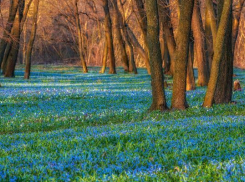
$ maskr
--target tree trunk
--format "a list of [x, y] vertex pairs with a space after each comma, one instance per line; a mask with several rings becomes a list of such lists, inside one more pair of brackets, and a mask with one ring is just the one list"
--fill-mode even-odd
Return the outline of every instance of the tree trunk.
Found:
[[85, 59], [84, 60], [83, 49], [83, 38], [80, 22], [80, 20], [78, 8], [78, 0], [75, 0], [75, 14], [76, 22], [76, 26], [78, 37], [78, 42], [79, 46], [78, 44], [79, 54], [80, 60], [83, 68], [83, 72], [86, 73], [88, 73], [87, 65]]
[[129, 71], [129, 62], [126, 51], [125, 46], [125, 44], [122, 37], [121, 29], [123, 25], [123, 19], [120, 12], [119, 11], [118, 4], [117, 0], [113, 0], [113, 9], [114, 11], [112, 20], [113, 22], [114, 32], [114, 36], [117, 47], [118, 46], [121, 57], [121, 61], [123, 65], [125, 73]]
[[108, 47], [108, 51], [109, 65], [109, 74], [116, 74], [115, 56], [114, 51], [113, 41], [112, 30], [111, 19], [110, 15], [109, 8], [108, 0], [103, 0], [103, 7], [105, 15], [105, 20], [104, 24], [105, 28], [105, 34]]
[[149, 59], [149, 49], [147, 43], [147, 18], [145, 9], [144, 4], [142, 0], [134, 0], [136, 5], [137, 10], [139, 15], [139, 18], [137, 19], [139, 23], [141, 32], [142, 32], [143, 39], [143, 43], [144, 49], [146, 53], [146, 54], [148, 57], [148, 59], [145, 59], [145, 62], [146, 68], [149, 74], [151, 74], [150, 64]]
[[[227, 29], [225, 37], [224, 49], [224, 53], [223, 53], [220, 65], [220, 72], [218, 77], [217, 86], [215, 92], [214, 99], [214, 103], [217, 104], [230, 103], [232, 100], [233, 77], [233, 63], [232, 34], [232, 17], [231, 13], [233, 12], [230, 12], [230, 15]], [[218, 14], [221, 14], [223, 7], [221, 7], [217, 10], [219, 10]], [[223, 4], [223, 0], [219, 2]]]
[[206, 44], [206, 40], [204, 36], [204, 31], [201, 16], [200, 9], [199, 0], [195, 0], [195, 5], [194, 5], [192, 21], [192, 26], [193, 34], [195, 42], [197, 63], [198, 65], [198, 85], [201, 86], [206, 86], [208, 85], [209, 77], [209, 65], [208, 58], [206, 52], [207, 45]]
[[102, 67], [100, 71], [100, 73], [104, 74], [105, 72], [107, 62], [108, 52], [108, 48], [107, 41], [105, 40], [103, 53], [102, 62]]
[[159, 38], [159, 20], [158, 13], [157, 0], [146, 0], [147, 23], [147, 43], [149, 48], [150, 64], [151, 68], [152, 88], [152, 92], [153, 102], [150, 108], [151, 112], [153, 110], [159, 110], [163, 111], [167, 109], [166, 98], [165, 100], [164, 83], [164, 79], [162, 65], [161, 54]]
[[217, 87], [218, 79], [220, 72], [221, 61], [223, 57], [224, 51], [224, 45], [226, 41], [226, 38], [225, 38], [228, 28], [229, 23], [230, 21], [232, 0], [224, 0], [224, 4], [222, 13], [221, 17], [217, 34], [216, 43], [215, 41], [214, 57], [212, 62], [212, 66], [210, 78], [208, 85], [207, 91], [205, 97], [203, 105], [205, 107], [212, 107], [214, 100], [215, 92]]
[[30, 77], [31, 65], [31, 59], [33, 47], [36, 35], [37, 27], [38, 14], [39, 4], [39, 0], [34, 0], [34, 5], [33, 18], [33, 22], [30, 38], [28, 43], [27, 48], [25, 59], [25, 61], [24, 61], [26, 65], [24, 78], [27, 79], [31, 78]]
[[12, 0], [10, 5], [9, 11], [9, 15], [7, 23], [5, 29], [3, 33], [3, 38], [1, 39], [0, 46], [0, 65], [2, 65], [2, 63], [5, 51], [9, 40], [9, 36], [11, 32], [16, 15], [18, 7], [18, 1], [20, 0]]
[[10, 49], [10, 51], [7, 60], [6, 66], [6, 70], [4, 76], [7, 77], [14, 77], [15, 66], [16, 66], [18, 55], [19, 49], [19, 45], [21, 30], [21, 26], [20, 28], [22, 17], [23, 17], [23, 13], [25, 4], [25, 0], [20, 0], [18, 6], [18, 8], [14, 23], [12, 30], [13, 34], [12, 33], [13, 39], [13, 43]]
[[160, 20], [164, 34], [164, 39], [166, 43], [167, 49], [169, 53], [170, 61], [170, 68], [168, 72], [168, 74], [173, 75], [174, 71], [174, 63], [175, 55], [176, 43], [174, 37], [173, 28], [171, 23], [170, 16], [169, 4], [168, 0], [159, 0], [159, 4]]
[[189, 55], [187, 69], [187, 73], [186, 90], [189, 91], [194, 90], [196, 89], [195, 84], [195, 80], [193, 67], [194, 57], [194, 46], [192, 40], [189, 44]]
[[180, 17], [177, 36], [177, 45], [176, 54], [174, 76], [173, 83], [173, 87], [172, 108], [174, 109], [186, 109], [188, 106], [186, 99], [186, 86], [187, 66], [188, 60], [190, 29], [191, 31], [191, 24], [193, 9], [194, 4], [194, 0], [184, 0], [186, 1], [182, 1], [180, 9]]

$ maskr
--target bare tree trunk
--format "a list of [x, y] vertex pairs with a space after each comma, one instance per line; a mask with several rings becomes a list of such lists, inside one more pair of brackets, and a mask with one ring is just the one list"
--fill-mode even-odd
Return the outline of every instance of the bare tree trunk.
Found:
[[146, 0], [147, 24], [147, 41], [149, 49], [150, 57], [151, 73], [152, 83], [151, 81], [152, 87], [152, 92], [153, 102], [150, 108], [151, 112], [153, 110], [159, 110], [163, 111], [167, 109], [166, 98], [165, 100], [164, 83], [164, 78], [162, 66], [161, 54], [159, 38], [159, 20], [158, 13], [157, 0]]
[[189, 55], [187, 69], [187, 74], [186, 89], [187, 91], [194, 90], [196, 89], [195, 84], [195, 80], [193, 67], [194, 57], [194, 46], [192, 40], [189, 44]]
[[[226, 33], [225, 38], [224, 49], [224, 53], [223, 53], [220, 65], [220, 72], [218, 77], [217, 86], [215, 92], [214, 99], [214, 103], [217, 104], [230, 103], [232, 100], [233, 77], [233, 54], [232, 43], [233, 39], [232, 34], [232, 12], [230, 12], [230, 16]], [[218, 10], [218, 14], [222, 13], [223, 6], [222, 5], [224, 0], [220, 0], [219, 2], [220, 4]]]
[[108, 48], [107, 41], [105, 40], [103, 53], [102, 62], [102, 67], [100, 71], [100, 73], [104, 74], [105, 72], [107, 62], [108, 52]]
[[129, 71], [129, 62], [126, 51], [125, 46], [125, 44], [122, 37], [121, 29], [123, 25], [123, 18], [120, 12], [118, 7], [118, 3], [117, 0], [113, 0], [113, 9], [114, 11], [112, 20], [114, 29], [114, 37], [116, 43], [117, 41], [117, 44], [116, 44], [119, 48], [120, 54], [122, 58], [121, 59], [122, 65], [123, 63], [124, 71], [127, 72]]
[[21, 20], [22, 20], [25, 3], [25, 0], [20, 0], [18, 6], [18, 8], [14, 23], [12, 30], [13, 34], [12, 33], [13, 39], [13, 43], [10, 49], [10, 51], [7, 60], [6, 70], [4, 76], [7, 77], [14, 77], [15, 66], [16, 66], [19, 49], [19, 45], [21, 30]]
[[105, 30], [105, 34], [108, 47], [108, 56], [110, 63], [109, 70], [109, 74], [116, 74], [115, 58], [114, 51], [113, 41], [112, 30], [111, 19], [109, 9], [108, 0], [103, 0], [103, 7], [105, 15], [105, 24], [104, 22]]
[[206, 52], [207, 45], [206, 44], [206, 40], [204, 36], [204, 31], [201, 16], [200, 11], [199, 0], [195, 0], [195, 3], [193, 11], [192, 24], [193, 35], [194, 37], [196, 49], [196, 55], [198, 67], [198, 85], [202, 86], [206, 86], [208, 85], [209, 77], [209, 65], [208, 58]]
[[9, 36], [11, 32], [15, 18], [17, 12], [18, 6], [18, 0], [12, 0], [10, 5], [9, 11], [9, 15], [7, 23], [3, 34], [3, 38], [1, 39], [0, 46], [0, 65], [2, 65], [2, 63], [4, 55], [8, 42]]
[[175, 55], [176, 43], [174, 37], [173, 29], [172, 24], [170, 19], [170, 15], [169, 4], [168, 0], [159, 0], [159, 11], [161, 16], [160, 17], [160, 21], [162, 25], [162, 27], [164, 34], [164, 39], [166, 43], [166, 44], [170, 59], [170, 67], [168, 71], [168, 74], [173, 75], [174, 71], [174, 63]]
[[180, 17], [177, 36], [177, 46], [176, 50], [175, 69], [173, 83], [173, 87], [172, 108], [174, 109], [186, 109], [188, 106], [186, 99], [186, 87], [187, 67], [188, 59], [190, 34], [191, 28], [192, 13], [193, 13], [194, 0], [184, 0], [186, 1], [182, 1], [180, 8]]
[[34, 4], [33, 19], [33, 23], [30, 37], [27, 47], [27, 49], [25, 57], [25, 61], [24, 61], [26, 65], [24, 78], [27, 79], [31, 78], [30, 77], [31, 65], [31, 59], [33, 47], [36, 35], [37, 27], [38, 14], [39, 4], [39, 0], [34, 0]]
[[208, 86], [203, 105], [205, 107], [212, 107], [213, 103], [214, 103], [214, 99], [216, 88], [217, 88], [218, 78], [220, 74], [220, 69], [222, 57], [223, 57], [225, 40], [226, 40], [225, 36], [228, 31], [227, 31], [231, 16], [231, 10], [232, 0], [224, 0], [224, 4], [222, 13], [221, 17], [217, 34], [216, 43], [215, 41], [214, 57], [212, 62], [212, 66], [210, 78]]
[[78, 9], [78, 0], [75, 0], [74, 5], [75, 3], [75, 13], [76, 23], [76, 27], [78, 35], [79, 54], [81, 63], [83, 68], [83, 72], [86, 73], [88, 73], [87, 65], [85, 59], [84, 60], [83, 49], [83, 38], [80, 22], [79, 12]]
[[[149, 49], [147, 43], [147, 18], [145, 9], [144, 4], [142, 0], [134, 0], [135, 2], [139, 17], [138, 20], [143, 37], [143, 43], [144, 49], [146, 53], [147, 56], [149, 57]], [[148, 59], [145, 59], [145, 62], [146, 68], [149, 74], [151, 74], [151, 72], [149, 58]]]

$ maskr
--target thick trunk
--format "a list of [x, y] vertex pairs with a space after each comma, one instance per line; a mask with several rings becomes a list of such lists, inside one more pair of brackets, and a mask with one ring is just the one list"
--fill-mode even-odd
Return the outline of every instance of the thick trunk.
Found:
[[188, 106], [186, 99], [186, 87], [187, 65], [188, 61], [189, 45], [189, 41], [191, 26], [192, 14], [193, 12], [194, 0], [184, 0], [186, 1], [182, 1], [180, 9], [180, 17], [177, 36], [176, 40], [177, 40], [176, 56], [175, 63], [174, 75], [173, 84], [173, 88], [172, 107], [174, 109], [186, 109]]
[[25, 61], [24, 61], [26, 65], [25, 73], [24, 77], [25, 79], [29, 79], [30, 78], [31, 64], [31, 59], [33, 47], [36, 35], [37, 28], [38, 12], [39, 4], [39, 0], [34, 0], [34, 4], [33, 19], [33, 23], [30, 37], [27, 47], [27, 49], [25, 57]]
[[206, 86], [208, 85], [209, 77], [209, 66], [208, 57], [206, 53], [206, 47], [207, 49], [206, 40], [204, 36], [204, 31], [201, 16], [200, 11], [199, 0], [195, 0], [195, 5], [194, 5], [192, 21], [192, 26], [193, 34], [195, 42], [197, 63], [198, 67], [198, 85], [202, 86]]
[[208, 86], [203, 105], [205, 107], [212, 107], [212, 106], [214, 102], [215, 91], [216, 91], [218, 80], [220, 73], [221, 60], [222, 60], [224, 52], [224, 45], [226, 41], [226, 33], [230, 31], [227, 31], [231, 16], [231, 9], [232, 1], [230, 0], [224, 0], [224, 4], [222, 14], [220, 20], [219, 26], [217, 34], [216, 43], [215, 41], [214, 57], [212, 62], [212, 66], [210, 78]]
[[102, 67], [100, 71], [100, 73], [104, 74], [105, 72], [107, 62], [108, 52], [108, 48], [107, 41], [105, 40], [103, 53], [102, 62]]
[[2, 65], [2, 63], [5, 51], [9, 40], [8, 41], [9, 37], [9, 36], [11, 32], [15, 18], [17, 12], [18, 6], [18, 0], [12, 0], [10, 5], [9, 14], [8, 20], [3, 34], [3, 38], [1, 39], [0, 46], [0, 65]]
[[5, 77], [14, 77], [15, 66], [16, 66], [18, 56], [19, 48], [20, 45], [19, 45], [21, 30], [21, 20], [22, 20], [25, 3], [25, 0], [21, 0], [20, 2], [19, 0], [18, 8], [14, 23], [12, 30], [13, 42], [11, 47], [10, 50], [7, 60], [6, 66], [6, 70], [4, 74]]
[[218, 78], [216, 90], [215, 89], [214, 102], [215, 104], [219, 104], [228, 103], [232, 101], [232, 97], [233, 79], [233, 63], [232, 35], [232, 21], [231, 14], [229, 20], [227, 30], [225, 37], [224, 50], [224, 51], [220, 65], [220, 72]]
[[113, 9], [114, 11], [112, 19], [114, 30], [114, 34], [117, 47], [118, 46], [121, 57], [121, 61], [123, 65], [125, 73], [129, 71], [129, 62], [126, 51], [125, 46], [125, 44], [122, 37], [121, 29], [123, 25], [123, 19], [120, 12], [119, 11], [118, 4], [117, 0], [113, 0]]
[[105, 15], [105, 19], [104, 23], [105, 29], [105, 34], [108, 47], [108, 51], [109, 65], [109, 74], [116, 74], [115, 56], [114, 52], [113, 39], [112, 31], [111, 18], [109, 10], [108, 0], [103, 0], [103, 7]]
[[162, 65], [161, 54], [159, 38], [159, 20], [158, 15], [157, 0], [146, 0], [147, 16], [147, 43], [149, 48], [150, 64], [151, 68], [152, 88], [152, 92], [153, 102], [151, 106], [150, 110], [159, 110], [163, 111], [167, 109], [166, 98], [165, 100], [164, 83], [164, 79]]
[[79, 55], [82, 67], [83, 67], [83, 71], [84, 73], [88, 73], [87, 65], [85, 59], [84, 60], [83, 49], [83, 38], [80, 22], [80, 20], [78, 8], [78, 0], [75, 0], [75, 13], [76, 23], [76, 27], [78, 35], [78, 43]]

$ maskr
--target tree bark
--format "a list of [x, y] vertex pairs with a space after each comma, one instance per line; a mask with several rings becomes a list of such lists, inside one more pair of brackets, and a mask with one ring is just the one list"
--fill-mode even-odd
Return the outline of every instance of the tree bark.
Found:
[[150, 62], [151, 70], [151, 74], [152, 82], [151, 80], [152, 88], [152, 95], [153, 101], [150, 110], [158, 110], [163, 111], [167, 109], [166, 98], [165, 100], [164, 83], [164, 79], [162, 65], [161, 54], [159, 38], [159, 20], [158, 13], [157, 0], [146, 0], [147, 23], [147, 42], [149, 49]]
[[145, 62], [146, 68], [149, 74], [151, 74], [151, 72], [149, 60], [149, 49], [147, 43], [147, 17], [144, 4], [142, 0], [134, 0], [135, 2], [139, 17], [137, 20], [138, 20], [143, 37], [143, 43], [144, 49], [146, 53], [146, 54], [148, 57], [148, 59], [145, 59]]
[[206, 44], [206, 40], [204, 36], [205, 32], [204, 33], [203, 25], [201, 17], [200, 9], [199, 0], [195, 0], [195, 3], [193, 11], [192, 24], [193, 36], [194, 36], [196, 51], [196, 55], [198, 67], [198, 85], [201, 86], [206, 86], [208, 85], [209, 77], [209, 67], [208, 56], [206, 53], [207, 46]]
[[108, 48], [107, 41], [105, 40], [103, 53], [102, 62], [102, 67], [100, 71], [100, 73], [104, 74], [105, 72], [107, 62], [108, 52]]
[[226, 39], [225, 36], [228, 31], [227, 31], [231, 16], [231, 9], [232, 1], [230, 0], [224, 0], [224, 4], [222, 13], [221, 17], [217, 34], [216, 43], [215, 41], [214, 57], [212, 63], [211, 73], [209, 82], [203, 105], [205, 107], [212, 107], [213, 103], [214, 103], [214, 99], [216, 88], [217, 88], [218, 78], [220, 74], [220, 69], [222, 57], [223, 57], [225, 40]]
[[103, 0], [103, 7], [105, 15], [105, 19], [104, 23], [105, 29], [105, 34], [108, 47], [108, 51], [109, 65], [109, 74], [116, 74], [115, 56], [114, 52], [113, 39], [112, 31], [111, 16], [110, 16], [108, 0]]
[[0, 46], [0, 65], [2, 65], [2, 63], [4, 55], [8, 42], [9, 36], [11, 32], [16, 15], [18, 7], [18, 1], [20, 0], [12, 0], [10, 5], [9, 11], [9, 15], [7, 23], [3, 34], [3, 38], [1, 39]]
[[121, 29], [123, 26], [123, 19], [118, 7], [118, 3], [117, 0], [113, 0], [113, 9], [114, 11], [112, 20], [114, 29], [114, 36], [115, 40], [117, 43], [116, 45], [118, 46], [121, 57], [121, 61], [123, 65], [125, 73], [129, 71], [129, 62], [126, 51], [125, 47], [125, 43], [124, 43], [121, 31]]
[[17, 61], [19, 49], [19, 45], [21, 30], [21, 21], [23, 17], [23, 13], [25, 5], [25, 0], [20, 0], [18, 4], [18, 8], [15, 19], [14, 24], [12, 30], [13, 34], [12, 35], [13, 39], [13, 43], [10, 49], [10, 51], [7, 60], [6, 66], [6, 70], [4, 74], [5, 77], [12, 77], [16, 76], [14, 74], [15, 68]]
[[[233, 40], [232, 33], [232, 12], [230, 12], [230, 15], [227, 29], [225, 37], [224, 49], [224, 53], [223, 53], [220, 65], [220, 72], [218, 77], [217, 86], [215, 92], [214, 99], [214, 103], [217, 104], [230, 103], [232, 100], [233, 77], [233, 52], [232, 45], [233, 47], [232, 40]], [[218, 14], [221, 14], [222, 12], [223, 7], [218, 8], [219, 11]], [[224, 0], [220, 0], [219, 3], [222, 5]]]
[[187, 69], [187, 73], [186, 90], [189, 91], [194, 90], [196, 89], [195, 82], [194, 72], [193, 68], [194, 56], [194, 45], [192, 41], [189, 44], [189, 55]]
[[186, 85], [187, 67], [188, 59], [189, 45], [192, 15], [193, 12], [194, 0], [186, 0], [181, 2], [180, 13], [180, 17], [177, 36], [177, 46], [176, 50], [175, 69], [173, 83], [173, 87], [172, 108], [175, 109], [180, 109], [182, 110], [187, 108], [188, 106], [186, 99]]
[[31, 78], [30, 77], [31, 65], [31, 59], [33, 47], [36, 35], [37, 27], [38, 14], [39, 4], [39, 0], [34, 0], [34, 5], [33, 18], [33, 22], [30, 38], [28, 43], [27, 48], [25, 59], [25, 61], [24, 61], [26, 65], [24, 78], [27, 79]]
[[83, 67], [83, 73], [88, 73], [87, 65], [86, 62], [84, 58], [83, 51], [83, 37], [81, 27], [79, 14], [78, 7], [78, 1], [80, 0], [75, 0], [74, 4], [75, 6], [75, 12], [76, 26], [78, 37], [78, 43], [79, 55], [82, 67]]

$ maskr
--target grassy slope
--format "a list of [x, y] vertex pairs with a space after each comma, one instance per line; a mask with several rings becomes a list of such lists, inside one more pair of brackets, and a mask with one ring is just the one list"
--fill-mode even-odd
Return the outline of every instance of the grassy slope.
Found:
[[[97, 75], [97, 69], [93, 69], [92, 73], [84, 75], [79, 73], [79, 68], [69, 67], [65, 69], [61, 67], [45, 67], [39, 66], [34, 68], [31, 81], [22, 80], [23, 71], [18, 71], [16, 79], [6, 79], [0, 78], [0, 82], [3, 86], [0, 91], [0, 181], [9, 179], [24, 180], [66, 180], [70, 179], [79, 181], [108, 180], [126, 181], [131, 180], [150, 180], [154, 179], [191, 181], [196, 180], [200, 181], [219, 180], [245, 180], [245, 150], [244, 135], [245, 131], [244, 118], [245, 112], [244, 91], [234, 93], [234, 99], [238, 103], [235, 105], [220, 105], [208, 110], [201, 107], [206, 88], [199, 88], [195, 91], [188, 92], [188, 102], [191, 107], [186, 111], [180, 111], [161, 113], [157, 112], [151, 113], [146, 112], [151, 103], [151, 97], [150, 78], [143, 69], [138, 76], [120, 73], [116, 75]], [[240, 70], [236, 70], [237, 78], [241, 81], [243, 87], [245, 82], [245, 74]], [[169, 103], [171, 99], [171, 89], [167, 88], [167, 96]], [[168, 82], [173, 81], [167, 77]]]

